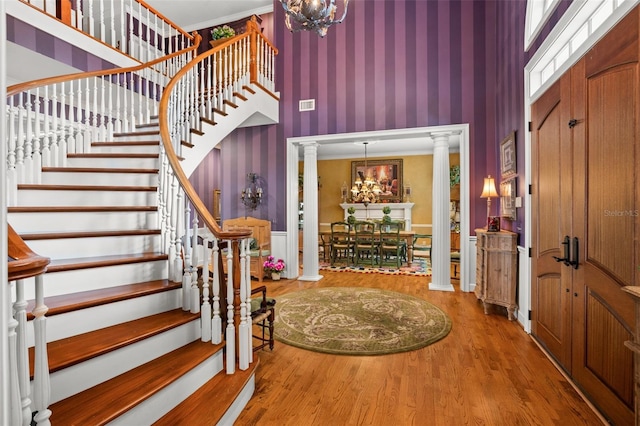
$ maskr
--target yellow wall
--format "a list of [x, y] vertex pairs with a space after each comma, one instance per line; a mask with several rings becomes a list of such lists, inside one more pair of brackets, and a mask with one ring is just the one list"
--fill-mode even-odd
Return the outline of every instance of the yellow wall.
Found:
[[[348, 189], [352, 187], [351, 178], [351, 162], [365, 160], [363, 159], [319, 160], [317, 165], [320, 187], [318, 193], [319, 207], [318, 218], [321, 229], [332, 222], [343, 220], [345, 211], [338, 204], [342, 203], [341, 192], [342, 184], [346, 183]], [[432, 189], [433, 155], [417, 155], [415, 156], [375, 158], [377, 160], [402, 158], [403, 162], [403, 185], [410, 185], [412, 193], [410, 201], [416, 204], [412, 209], [412, 221], [414, 225], [432, 224]], [[450, 154], [450, 165], [459, 164], [459, 153]], [[303, 163], [299, 162], [299, 173], [303, 173]], [[452, 199], [456, 198], [455, 191], [452, 191]], [[302, 202], [302, 192], [300, 192], [300, 199]]]

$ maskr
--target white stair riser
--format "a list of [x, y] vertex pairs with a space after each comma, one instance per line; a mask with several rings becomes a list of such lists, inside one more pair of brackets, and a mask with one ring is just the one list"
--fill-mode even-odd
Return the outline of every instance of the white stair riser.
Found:
[[18, 190], [17, 206], [153, 206], [157, 205], [158, 196], [156, 191], [106, 191], [66, 190], [44, 190], [31, 189], [27, 190]]
[[160, 147], [159, 143], [156, 145], [128, 145], [122, 142], [121, 146], [115, 146], [111, 145], [105, 146], [92, 146], [91, 151], [93, 153], [112, 153], [135, 154], [155, 154], [160, 152]]
[[67, 162], [66, 167], [77, 167], [100, 168], [129, 168], [134, 169], [138, 168], [145, 169], [155, 169], [159, 168], [159, 162], [158, 158], [137, 158], [133, 157], [129, 158], [113, 157], [109, 158], [81, 157], [79, 158], [67, 158]]
[[[164, 279], [168, 278], [168, 262], [163, 260], [158, 261], [82, 269], [51, 273], [45, 273], [43, 278], [45, 290], [45, 297], [114, 287], [122, 285], [154, 280]], [[35, 299], [35, 289], [34, 278], [26, 279], [25, 288], [25, 300]]]
[[94, 386], [128, 371], [200, 338], [199, 318], [188, 323], [130, 345], [64, 369], [51, 374], [51, 402], [54, 403]]
[[83, 238], [71, 238], [57, 239], [29, 240], [28, 244], [31, 249], [40, 255], [52, 258], [64, 259], [77, 258], [91, 256], [105, 256], [124, 253], [141, 253], [154, 252], [160, 249], [162, 238], [159, 234], [157, 235], [118, 236]]
[[[222, 372], [223, 364], [223, 352], [220, 351], [213, 356], [209, 358], [168, 386], [145, 400], [110, 423], [111, 426], [126, 426], [152, 424], [158, 420], [178, 405], [217, 374], [225, 374]], [[233, 423], [217, 423], [220, 425], [230, 425]]]
[[[46, 337], [48, 342], [59, 340], [80, 334], [107, 327], [121, 323], [172, 310], [182, 306], [182, 288], [170, 291], [163, 292], [93, 307], [85, 309], [47, 317]], [[34, 330], [31, 322], [27, 328], [27, 340], [29, 348], [34, 346]]]
[[8, 213], [8, 221], [17, 232], [50, 232], [112, 230], [133, 229], [159, 229], [159, 215], [157, 211], [145, 212], [106, 212], [76, 212], [72, 213], [60, 212], [12, 213]]
[[156, 134], [143, 134], [137, 135], [133, 134], [129, 134], [122, 136], [114, 136], [113, 139], [114, 142], [123, 141], [143, 141], [156, 140], [160, 141], [160, 133], [158, 130]]
[[54, 171], [42, 172], [42, 184], [67, 185], [82, 183], [88, 185], [104, 185], [127, 186], [153, 186], [158, 184], [158, 174], [153, 172], [147, 173], [114, 173], [92, 172], [76, 172]]

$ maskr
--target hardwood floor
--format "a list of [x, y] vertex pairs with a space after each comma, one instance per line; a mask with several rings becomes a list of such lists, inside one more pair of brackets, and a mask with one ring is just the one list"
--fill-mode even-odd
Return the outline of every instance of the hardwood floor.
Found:
[[450, 334], [442, 340], [422, 349], [405, 353], [380, 356], [342, 356], [316, 353], [276, 342], [273, 352], [259, 351], [261, 365], [257, 372], [255, 394], [237, 420], [236, 425], [508, 425], [599, 425], [603, 423], [541, 351], [517, 322], [508, 321], [503, 310], [487, 316], [473, 293], [461, 293], [457, 285], [455, 293], [428, 291], [428, 278], [320, 271], [325, 277], [316, 283], [292, 280], [266, 281], [269, 295], [275, 296], [307, 288], [350, 286], [378, 288], [406, 293], [432, 302], [448, 313], [454, 323]]

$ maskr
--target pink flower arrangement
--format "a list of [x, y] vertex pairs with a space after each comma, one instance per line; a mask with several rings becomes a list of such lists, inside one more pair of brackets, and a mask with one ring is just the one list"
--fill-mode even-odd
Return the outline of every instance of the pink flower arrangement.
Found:
[[278, 259], [276, 262], [273, 256], [269, 255], [263, 265], [265, 273], [280, 273], [286, 268], [285, 263], [283, 259]]

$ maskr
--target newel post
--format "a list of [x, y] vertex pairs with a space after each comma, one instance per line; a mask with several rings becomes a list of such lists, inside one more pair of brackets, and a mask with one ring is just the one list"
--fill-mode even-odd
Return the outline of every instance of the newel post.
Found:
[[255, 15], [252, 16], [250, 21], [247, 22], [247, 28], [250, 34], [250, 83], [254, 83], [258, 82], [257, 52], [258, 48], [257, 46], [259, 29]]

